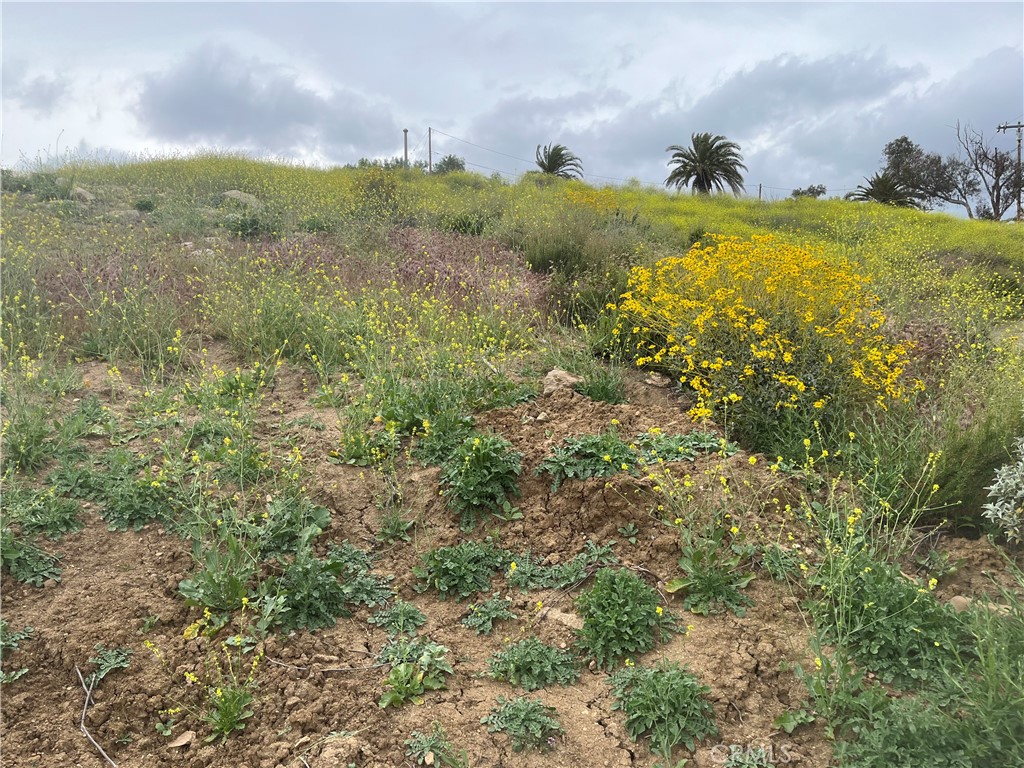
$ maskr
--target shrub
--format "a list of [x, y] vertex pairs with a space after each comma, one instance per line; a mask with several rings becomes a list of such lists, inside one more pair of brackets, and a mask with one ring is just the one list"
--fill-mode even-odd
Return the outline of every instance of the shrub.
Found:
[[995, 482], [986, 489], [993, 500], [983, 506], [983, 516], [996, 524], [1009, 541], [1021, 543], [1024, 526], [1024, 438], [1020, 438], [1016, 446], [1016, 460], [997, 470]]
[[888, 342], [881, 331], [886, 319], [865, 277], [857, 273], [851, 263], [807, 249], [778, 242], [771, 236], [754, 236], [750, 241], [715, 235], [710, 246], [695, 245], [685, 256], [660, 259], [652, 268], [635, 267], [620, 303], [617, 335], [629, 337], [636, 365], [651, 365], [669, 372], [697, 396], [691, 416], [727, 418], [756, 449], [798, 457], [799, 443], [816, 420], [826, 429], [841, 429], [845, 413], [851, 405], [872, 405], [883, 409], [888, 402], [904, 400], [919, 384], [906, 377], [909, 344]]
[[671, 613], [663, 608], [658, 593], [633, 572], [627, 569], [604, 568], [596, 573], [593, 587], [578, 598], [577, 603], [585, 624], [579, 632], [579, 645], [602, 668], [609, 668], [622, 659], [642, 654], [654, 647], [656, 640], [665, 641], [675, 625], [675, 620]]

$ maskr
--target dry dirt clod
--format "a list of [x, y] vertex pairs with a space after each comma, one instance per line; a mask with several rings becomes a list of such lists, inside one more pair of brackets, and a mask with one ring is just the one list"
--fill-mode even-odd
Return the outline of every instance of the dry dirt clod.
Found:
[[577, 376], [559, 368], [554, 368], [543, 378], [543, 387], [542, 392], [543, 396], [548, 396], [561, 389], [571, 389], [577, 384], [583, 381], [582, 377]]

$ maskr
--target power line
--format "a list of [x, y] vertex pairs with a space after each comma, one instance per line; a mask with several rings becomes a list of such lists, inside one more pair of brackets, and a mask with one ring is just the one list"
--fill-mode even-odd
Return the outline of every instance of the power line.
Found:
[[443, 132], [438, 129], [431, 129], [433, 132], [441, 135], [483, 150], [525, 163], [532, 164], [534, 161], [510, 155], [509, 154], [492, 149]]

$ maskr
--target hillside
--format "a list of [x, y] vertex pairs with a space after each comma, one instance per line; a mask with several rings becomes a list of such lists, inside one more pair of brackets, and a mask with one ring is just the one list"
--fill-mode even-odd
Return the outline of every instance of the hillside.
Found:
[[16, 765], [162, 766], [628, 765], [1010, 765], [1024, 762], [1024, 620], [1019, 513], [984, 514], [988, 490], [1024, 432], [1024, 236], [1019, 227], [835, 200], [753, 201], [584, 185], [530, 174], [514, 185], [469, 174], [430, 175], [377, 168], [318, 170], [216, 155], [3, 175], [3, 308], [3, 751]]

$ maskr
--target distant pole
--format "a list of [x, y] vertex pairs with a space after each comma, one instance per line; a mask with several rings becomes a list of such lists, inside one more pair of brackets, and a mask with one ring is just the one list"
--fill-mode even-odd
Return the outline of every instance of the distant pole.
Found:
[[997, 132], [1003, 132], [1014, 127], [1017, 132], [1017, 177], [1016, 181], [1017, 191], [1017, 208], [1016, 221], [1020, 222], [1024, 220], [1024, 213], [1022, 213], [1022, 131], [1024, 124], [1018, 123], [1011, 125], [1005, 123], [997, 127]]
[[759, 183], [758, 188], [758, 200], [761, 201], [762, 199], [762, 185], [763, 184]]
[[408, 148], [408, 129], [403, 129], [404, 139], [404, 163], [405, 167], [409, 167]]
[[432, 128], [428, 127], [428, 172], [432, 172]]

